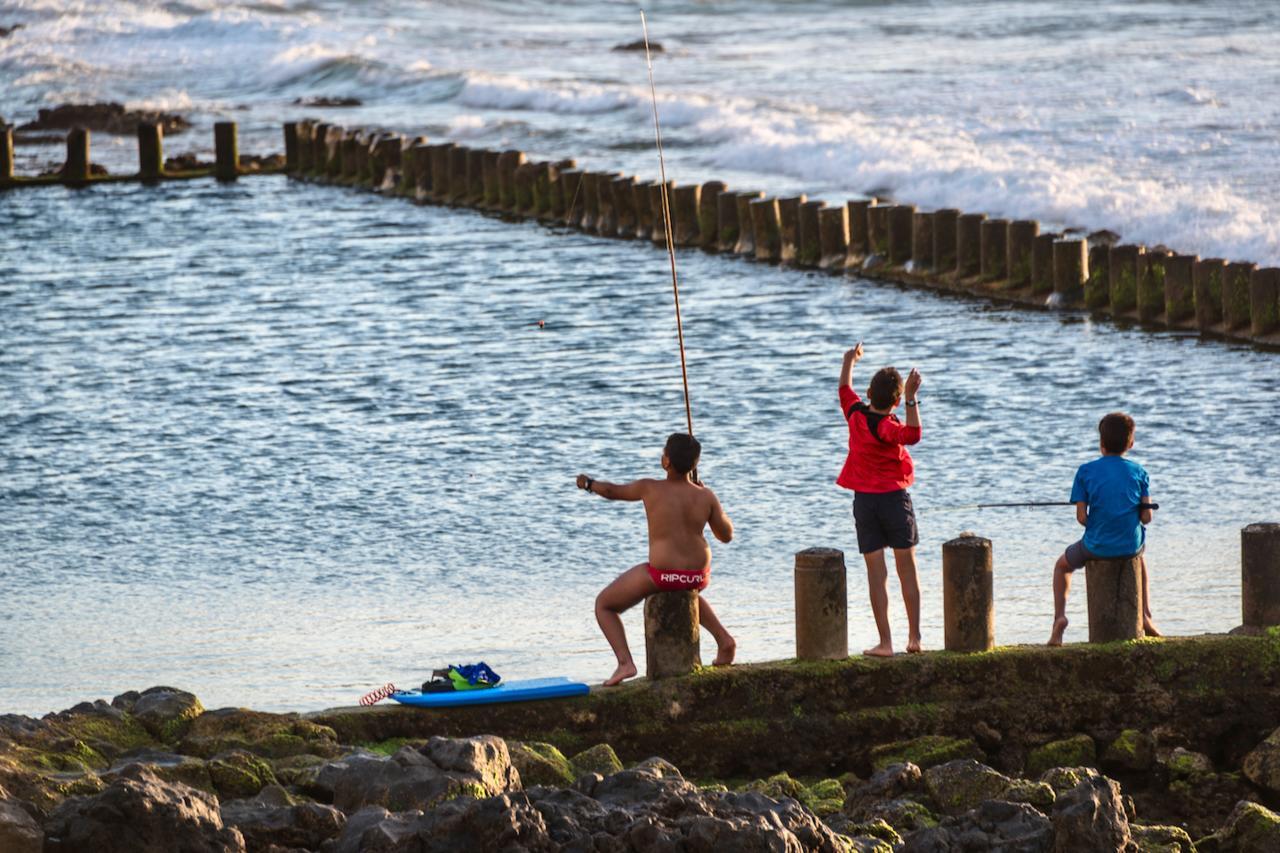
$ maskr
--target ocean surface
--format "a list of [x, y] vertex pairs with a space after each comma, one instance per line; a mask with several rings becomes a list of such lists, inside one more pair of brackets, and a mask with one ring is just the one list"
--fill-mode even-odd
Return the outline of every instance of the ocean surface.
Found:
[[[643, 511], [576, 491], [577, 472], [614, 480], [657, 475], [661, 441], [684, 421], [665, 256], [653, 248], [271, 178], [239, 182], [35, 191], [0, 195], [0, 712], [38, 713], [163, 682], [193, 690], [208, 704], [299, 710], [346, 703], [388, 680], [412, 686], [438, 665], [485, 660], [506, 677], [564, 674], [597, 681], [613, 668], [591, 612], [595, 591], [645, 555]], [[716, 546], [710, 597], [749, 662], [792, 654], [792, 554], [813, 544], [844, 548], [849, 559], [852, 649], [875, 640], [845, 492], [832, 485], [845, 451], [834, 386], [843, 349], [865, 339], [868, 370], [888, 362], [923, 370], [925, 440], [916, 448], [926, 646], [941, 646], [940, 543], [966, 529], [994, 539], [999, 642], [1042, 642], [1051, 621], [1050, 566], [1078, 531], [1071, 508], [978, 512], [950, 508], [985, 501], [1066, 499], [1075, 467], [1096, 454], [1096, 419], [1121, 407], [1139, 421], [1134, 458], [1148, 467], [1161, 510], [1149, 533], [1155, 617], [1168, 633], [1223, 631], [1239, 623], [1239, 527], [1275, 517], [1280, 356], [1246, 347], [818, 275], [686, 252], [680, 258], [695, 426], [706, 447], [703, 472], [739, 528], [734, 543]], [[661, 3], [648, 7], [670, 178], [839, 199], [865, 193], [1120, 233], [1124, 238], [1227, 258], [1280, 263], [1280, 66], [1274, 54], [1280, 7], [1264, 2], [939, 2]], [[281, 121], [309, 116], [523, 150], [656, 176], [643, 55], [610, 49], [640, 37], [637, 6], [616, 3], [172, 2], [0, 0], [0, 26], [25, 25], [0, 42], [0, 116], [16, 124], [61, 101], [108, 100], [181, 111], [196, 127], [166, 139], [167, 153], [210, 153], [213, 121], [237, 119], [245, 152], [279, 151]], [[94, 134], [94, 159], [121, 173], [135, 166], [134, 140]], [[18, 169], [28, 173], [62, 160], [58, 146], [19, 146]], [[363, 107], [325, 110], [293, 103], [311, 96], [358, 96]], [[1084, 639], [1084, 583], [1077, 584], [1068, 639]], [[638, 612], [626, 619], [637, 654], [643, 651]], [[893, 582], [896, 639], [906, 635]]]

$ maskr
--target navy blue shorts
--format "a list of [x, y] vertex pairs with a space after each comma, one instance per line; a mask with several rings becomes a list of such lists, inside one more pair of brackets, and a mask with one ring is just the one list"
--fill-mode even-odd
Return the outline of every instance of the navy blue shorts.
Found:
[[853, 515], [860, 553], [864, 554], [876, 552], [885, 548], [906, 549], [914, 547], [918, 542], [918, 534], [911, 497], [905, 489], [886, 493], [871, 493], [855, 492], [853, 503]]
[[[1098, 559], [1122, 559], [1110, 557], [1099, 557], [1088, 549], [1081, 539], [1067, 547], [1064, 554], [1067, 563], [1068, 571], [1074, 571], [1084, 567], [1088, 561]], [[1126, 556], [1137, 556], [1143, 553], [1145, 545], [1135, 554]]]

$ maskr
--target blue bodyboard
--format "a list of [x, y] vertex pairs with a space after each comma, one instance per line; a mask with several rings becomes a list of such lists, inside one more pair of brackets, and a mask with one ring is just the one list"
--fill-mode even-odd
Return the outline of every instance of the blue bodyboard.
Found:
[[529, 701], [587, 695], [591, 689], [584, 683], [571, 681], [563, 677], [526, 680], [504, 681], [492, 688], [436, 693], [423, 693], [417, 690], [391, 693], [390, 698], [403, 704], [421, 707], [443, 708], [511, 702]]

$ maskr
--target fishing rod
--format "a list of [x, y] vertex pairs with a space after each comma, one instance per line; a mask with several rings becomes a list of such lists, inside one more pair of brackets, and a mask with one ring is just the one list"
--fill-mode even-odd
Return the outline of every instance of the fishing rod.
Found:
[[661, 190], [660, 194], [666, 242], [669, 258], [680, 354], [681, 369], [688, 433], [692, 437], [694, 433], [692, 420], [686, 358], [683, 333], [673, 235], [668, 194], [668, 188], [657, 103], [646, 18], [643, 9], [640, 12], [650, 88], [657, 150], [660, 163]]
[[[924, 508], [924, 511], [940, 512], [997, 508], [1055, 507], [1060, 506], [1074, 506], [1075, 502], [1067, 501], [1044, 501], [1040, 502], [1017, 502], [977, 504]], [[1143, 503], [1136, 506], [1137, 510], [1159, 510], [1159, 504], [1153, 503]]]

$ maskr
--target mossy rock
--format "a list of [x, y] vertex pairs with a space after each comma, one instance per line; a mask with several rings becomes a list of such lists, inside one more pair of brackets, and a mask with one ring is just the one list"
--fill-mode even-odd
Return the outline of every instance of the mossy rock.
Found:
[[1126, 729], [1104, 749], [1101, 761], [1104, 765], [1130, 771], [1140, 772], [1151, 768], [1155, 760], [1155, 740], [1150, 734], [1133, 729]]
[[590, 773], [598, 773], [602, 776], [609, 776], [622, 770], [623, 765], [613, 748], [608, 743], [602, 743], [578, 753], [568, 760], [576, 777]]
[[512, 764], [518, 772], [523, 786], [527, 788], [537, 786], [562, 787], [571, 786], [576, 777], [573, 769], [568, 761], [558, 748], [548, 743], [508, 741], [507, 745]]
[[903, 844], [903, 839], [895, 829], [883, 820], [876, 820], [849, 825], [845, 834], [854, 837], [862, 837], [875, 838], [893, 847]]
[[1058, 796], [1074, 788], [1087, 779], [1101, 775], [1098, 771], [1090, 767], [1056, 767], [1046, 770], [1040, 777], [1040, 781], [1049, 785]]
[[819, 781], [804, 789], [798, 798], [800, 802], [816, 815], [823, 817], [841, 811], [845, 797], [844, 787], [838, 779], [828, 778]]
[[174, 743], [184, 735], [193, 720], [204, 713], [204, 708], [196, 696], [186, 691], [169, 687], [152, 687], [135, 696], [129, 696], [129, 712], [153, 736], [165, 743]]
[[1163, 757], [1160, 763], [1165, 767], [1171, 778], [1175, 780], [1192, 782], [1214, 774], [1214, 768], [1210, 759], [1204, 754], [1176, 747], [1168, 755]]
[[88, 744], [107, 761], [130, 751], [158, 746], [157, 742], [135, 717], [104, 705], [91, 711], [79, 711], [81, 707], [89, 708], [87, 704], [46, 718], [47, 727], [44, 733], [30, 744], [35, 748], [43, 749], [45, 737], [51, 742], [69, 738]]
[[205, 713], [194, 719], [177, 748], [179, 752], [207, 759], [229, 750], [245, 750], [266, 758], [281, 758], [295, 755], [310, 754], [331, 758], [340, 756], [343, 751], [332, 728], [299, 718], [296, 714], [272, 714], [244, 709], [220, 709]]
[[1199, 853], [1272, 853], [1280, 849], [1280, 815], [1254, 802], [1241, 801], [1236, 806], [1221, 829], [1217, 832], [1196, 842], [1195, 847]]
[[961, 759], [931, 768], [924, 773], [925, 786], [930, 795], [943, 811], [952, 815], [957, 815], [974, 808], [984, 801], [998, 798], [1008, 789], [1011, 780], [1003, 774], [972, 759]]
[[127, 766], [135, 764], [144, 765], [156, 776], [165, 781], [184, 784], [197, 789], [211, 793], [216, 793], [206, 761], [197, 758], [170, 753], [148, 751], [120, 759], [114, 764], [109, 772], [103, 775], [109, 780]]
[[267, 785], [279, 784], [271, 768], [263, 759], [244, 750], [233, 750], [217, 756], [208, 762], [208, 771], [217, 794], [224, 799], [253, 797]]
[[698, 790], [707, 793], [727, 793], [730, 789], [724, 783], [712, 782], [713, 783], [698, 784]]
[[799, 801], [805, 792], [805, 786], [784, 771], [764, 780], [756, 780], [745, 786], [744, 791], [758, 793], [776, 800], [791, 798]]
[[414, 738], [393, 737], [381, 741], [361, 743], [356, 745], [373, 753], [389, 757], [395, 754], [401, 747], [408, 745], [417, 747], [427, 743], [427, 739]]
[[1137, 846], [1137, 853], [1196, 853], [1196, 848], [1186, 830], [1175, 826], [1150, 826], [1131, 824], [1130, 829], [1132, 839]]
[[1045, 782], [1038, 782], [1019, 778], [1013, 780], [998, 799], [1018, 803], [1025, 803], [1043, 812], [1049, 813], [1056, 800], [1056, 793], [1053, 787]]
[[937, 735], [927, 735], [918, 738], [878, 746], [872, 749], [870, 755], [873, 768], [878, 771], [893, 764], [910, 762], [924, 769], [962, 758], [983, 759], [985, 754], [974, 740], [967, 738], [956, 738]]
[[882, 820], [904, 835], [920, 829], [933, 828], [939, 824], [939, 819], [927, 806], [913, 799], [907, 798], [895, 798], [895, 799], [879, 802], [865, 809], [864, 816], [870, 820]]
[[1031, 751], [1027, 758], [1026, 767], [1027, 773], [1031, 775], [1039, 775], [1052, 768], [1067, 767], [1093, 766], [1097, 763], [1096, 746], [1091, 737], [1082, 734], [1068, 739], [1050, 742]]
[[272, 760], [271, 765], [276, 778], [285, 785], [305, 786], [313, 781], [319, 768], [328, 763], [328, 759], [311, 755], [301, 755]]

